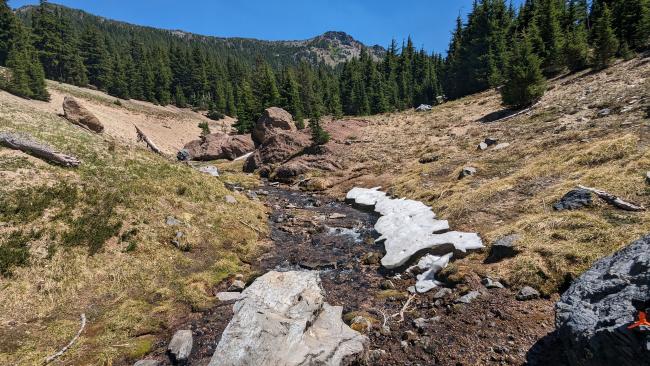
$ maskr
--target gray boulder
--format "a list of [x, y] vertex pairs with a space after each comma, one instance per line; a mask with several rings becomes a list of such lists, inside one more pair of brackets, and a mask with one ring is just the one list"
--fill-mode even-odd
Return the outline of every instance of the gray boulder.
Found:
[[513, 234], [498, 239], [492, 244], [489, 255], [485, 262], [488, 263], [495, 263], [500, 261], [503, 259], [513, 257], [517, 255], [519, 251], [516, 249], [515, 245], [520, 236]]
[[469, 304], [470, 303], [481, 296], [481, 293], [478, 291], [472, 291], [457, 299], [456, 302], [459, 303]]
[[611, 256], [601, 259], [590, 269], [577, 279], [563, 295], [556, 305], [556, 323], [559, 337], [564, 345], [570, 365], [615, 366], [650, 365], [650, 352], [647, 347], [648, 333], [644, 334], [638, 330], [630, 330], [626, 327], [636, 320], [638, 311], [646, 309], [650, 304], [650, 236], [646, 236]]
[[281, 365], [285, 366], [310, 365], [337, 366], [363, 352], [367, 338], [348, 327], [341, 319], [342, 307], [334, 306], [325, 303], [323, 290], [318, 272], [270, 272], [258, 278], [242, 293], [243, 297], [234, 306], [234, 316], [224, 331], [208, 366]]
[[574, 189], [565, 194], [557, 203], [553, 205], [553, 208], [558, 211], [567, 210], [574, 210], [593, 205], [592, 192], [582, 189]]
[[529, 286], [525, 286], [517, 293], [516, 298], [517, 300], [522, 301], [532, 300], [540, 297], [540, 293], [535, 289]]
[[416, 108], [416, 111], [421, 112], [429, 111], [432, 110], [432, 106], [426, 104], [422, 104]]
[[167, 351], [171, 359], [174, 364], [183, 365], [187, 364], [187, 362], [191, 353], [193, 344], [193, 338], [191, 330], [178, 330], [174, 335], [171, 341], [168, 346]]

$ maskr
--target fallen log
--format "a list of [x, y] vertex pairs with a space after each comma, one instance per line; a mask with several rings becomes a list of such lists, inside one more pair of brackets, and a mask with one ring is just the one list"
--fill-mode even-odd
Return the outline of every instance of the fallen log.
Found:
[[44, 360], [44, 365], [46, 365], [50, 363], [56, 359], [61, 356], [70, 348], [71, 348], [78, 339], [82, 333], [86, 325], [86, 318], [85, 314], [82, 313], [80, 317], [81, 325], [79, 330], [77, 333], [68, 344], [59, 351], [56, 353], [48, 357]]
[[623, 210], [630, 211], [644, 211], [645, 209], [643, 206], [628, 202], [608, 192], [580, 185], [577, 187], [591, 192], [595, 194], [600, 198], [606, 202], [614, 206]]
[[160, 155], [165, 156], [165, 155], [155, 144], [150, 138], [146, 136], [140, 128], [136, 125], [133, 126], [135, 127], [137, 134], [137, 141], [139, 142], [144, 141], [149, 148], [154, 152]]
[[0, 132], [0, 144], [9, 148], [21, 151], [55, 164], [61, 165], [67, 167], [75, 167], [79, 166], [81, 162], [75, 157], [61, 153], [46, 145], [33, 141], [26, 137], [17, 134], [5, 132]]

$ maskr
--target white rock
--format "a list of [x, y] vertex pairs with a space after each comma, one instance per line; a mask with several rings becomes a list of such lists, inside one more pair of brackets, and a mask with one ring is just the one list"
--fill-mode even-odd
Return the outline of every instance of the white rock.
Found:
[[220, 292], [216, 294], [216, 296], [218, 300], [223, 302], [227, 301], [238, 300], [242, 297], [242, 293], [240, 292]]
[[191, 353], [193, 344], [193, 338], [191, 330], [178, 330], [174, 335], [171, 341], [168, 346], [167, 350], [170, 356], [175, 363], [182, 364], [186, 363]]
[[302, 365], [340, 365], [345, 357], [360, 354], [364, 349], [367, 338], [351, 329], [341, 321], [342, 308], [325, 303], [319, 275], [315, 272], [294, 272], [270, 272], [259, 278], [242, 293], [243, 298], [234, 305], [234, 316], [224, 331], [211, 360], [208, 366], [281, 365], [285, 366]]
[[209, 166], [206, 166], [198, 168], [198, 171], [208, 174], [214, 177], [219, 177], [220, 175], [217, 167], [216, 167], [212, 165], [207, 165]]

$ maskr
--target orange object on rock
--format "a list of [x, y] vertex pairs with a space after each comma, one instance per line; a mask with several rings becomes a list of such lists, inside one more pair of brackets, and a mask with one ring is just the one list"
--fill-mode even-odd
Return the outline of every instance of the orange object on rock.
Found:
[[643, 327], [648, 327], [650, 330], [650, 322], [647, 321], [647, 316], [645, 312], [640, 310], [639, 315], [639, 320], [629, 326], [628, 325], [628, 329], [631, 329]]

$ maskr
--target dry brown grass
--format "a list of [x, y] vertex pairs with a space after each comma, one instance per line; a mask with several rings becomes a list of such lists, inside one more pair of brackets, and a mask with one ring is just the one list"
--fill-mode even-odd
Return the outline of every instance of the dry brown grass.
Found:
[[[451, 221], [452, 228], [479, 232], [488, 246], [499, 237], [513, 233], [520, 234], [521, 255], [496, 264], [482, 264], [487, 253], [471, 255], [452, 266], [469, 266], [476, 272], [497, 277], [516, 287], [529, 283], [548, 294], [558, 291], [569, 280], [584, 271], [597, 259], [611, 253], [647, 232], [650, 225], [650, 213], [628, 213], [598, 202], [595, 207], [574, 212], [554, 212], [551, 206], [562, 195], [579, 184], [597, 187], [650, 207], [650, 189], [644, 182], [643, 174], [650, 169], [650, 133], [645, 110], [650, 103], [650, 63], [637, 59], [621, 63], [602, 73], [581, 73], [552, 81], [553, 87], [534, 110], [516, 118], [496, 123], [480, 123], [479, 118], [501, 109], [498, 93], [491, 91], [441, 105], [426, 113], [405, 112], [371, 117], [373, 125], [359, 138], [372, 142], [353, 146], [345, 157], [350, 160], [349, 169], [341, 177], [356, 177], [334, 187], [330, 192], [340, 195], [353, 185], [368, 186], [381, 185], [398, 195], [420, 200], [430, 204], [438, 215]], [[502, 150], [477, 151], [477, 144], [487, 137], [493, 137], [512, 145]], [[458, 180], [458, 174], [464, 165], [477, 167], [477, 176]], [[427, 164], [417, 163], [424, 154], [437, 154], [440, 160]], [[601, 108], [611, 108], [611, 114], [604, 117], [597, 116]]]
[[[264, 206], [225, 188], [221, 180], [197, 172], [189, 167], [164, 159], [109, 135], [97, 136], [75, 127], [53, 113], [2, 93], [0, 97], [0, 129], [25, 132], [64, 151], [79, 156], [84, 164], [74, 170], [56, 167], [19, 153], [0, 148], [0, 198], [43, 202], [44, 210], [28, 204], [24, 209], [37, 214], [5, 217], [5, 223], [0, 222], [0, 246], [5, 245], [11, 233], [23, 230], [29, 254], [29, 265], [11, 267], [12, 276], [0, 277], [0, 364], [36, 365], [66, 344], [79, 327], [79, 313], [86, 313], [89, 321], [87, 330], [76, 345], [66, 353], [59, 364], [74, 365], [106, 365], [129, 362], [149, 352], [155, 340], [168, 338], [170, 329], [190, 312], [204, 309], [215, 303], [212, 287], [234, 273], [248, 273], [249, 267], [243, 263], [259, 253], [258, 239], [266, 230]], [[177, 230], [164, 224], [167, 216], [175, 216], [185, 223], [178, 229], [184, 232], [191, 251], [183, 252], [169, 243]], [[111, 237], [91, 256], [86, 241], [104, 234], [96, 228], [104, 223], [119, 223], [117, 232], [106, 231]], [[253, 186], [252, 178], [233, 171], [226, 177], [232, 181], [244, 181]], [[104, 220], [88, 223], [81, 219], [87, 213], [92, 217], [96, 211]], [[228, 194], [235, 195], [239, 203], [229, 206], [223, 198]], [[51, 191], [63, 181], [71, 189]], [[34, 193], [30, 198], [18, 196], [31, 187]], [[76, 230], [82, 233], [77, 238], [66, 234]], [[77, 192], [73, 199], [60, 192]]]

